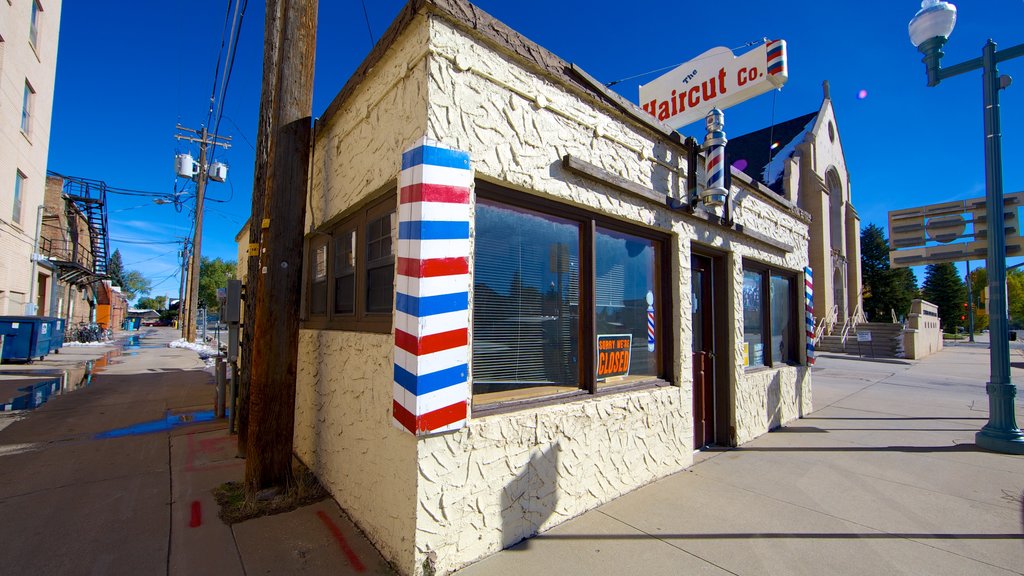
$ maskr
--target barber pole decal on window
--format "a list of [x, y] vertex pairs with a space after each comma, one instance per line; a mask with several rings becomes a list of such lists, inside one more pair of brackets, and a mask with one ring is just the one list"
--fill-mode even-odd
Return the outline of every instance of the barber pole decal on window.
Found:
[[654, 352], [655, 348], [655, 311], [653, 306], [654, 296], [652, 291], [647, 291], [646, 300], [648, 304], [647, 311], [647, 331], [648, 335], [647, 344], [647, 348], [649, 352]]
[[812, 269], [809, 267], [805, 267], [805, 307], [806, 329], [806, 347], [807, 365], [815, 365], [814, 331], [813, 296], [813, 280]]
[[465, 425], [468, 407], [469, 311], [469, 205], [472, 175], [468, 153], [448, 148], [425, 138], [403, 153], [399, 195], [396, 294], [393, 402], [393, 419], [396, 425], [418, 435], [457, 430]]

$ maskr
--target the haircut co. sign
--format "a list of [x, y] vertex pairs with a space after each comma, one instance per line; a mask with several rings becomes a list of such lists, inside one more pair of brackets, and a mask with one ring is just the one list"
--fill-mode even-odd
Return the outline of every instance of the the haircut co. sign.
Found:
[[647, 84], [640, 86], [640, 102], [644, 110], [672, 128], [676, 129], [702, 119], [713, 108], [723, 109], [784, 85], [788, 78], [785, 40], [772, 40], [737, 57], [726, 47], [714, 48]]

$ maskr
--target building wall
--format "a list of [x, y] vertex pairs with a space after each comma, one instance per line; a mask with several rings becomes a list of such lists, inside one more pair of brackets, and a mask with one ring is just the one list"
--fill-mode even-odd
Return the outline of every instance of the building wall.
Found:
[[[809, 377], [805, 368], [789, 367], [747, 372], [742, 368], [742, 263], [747, 259], [800, 271], [806, 263], [807, 225], [747, 191], [735, 190], [739, 205], [734, 216], [744, 226], [795, 246], [787, 255], [730, 231], [673, 213], [663, 207], [565, 171], [559, 161], [567, 153], [661, 193], [671, 192], [674, 184], [651, 158], [685, 162], [683, 153], [617, 111], [600, 106], [480, 43], [441, 18], [431, 19], [428, 137], [469, 153], [478, 179], [605, 213], [635, 224], [673, 232], [673, 300], [689, 303], [689, 265], [691, 249], [730, 252], [731, 281], [725, 291], [736, 330], [726, 352], [734, 358], [735, 371], [726, 375], [737, 401], [734, 424], [738, 441], [746, 441], [810, 409]], [[425, 558], [442, 574], [577, 515], [615, 497], [691, 465], [693, 448], [691, 354], [679, 353], [674, 364], [675, 386], [602, 396], [509, 414], [471, 418], [467, 426], [454, 434], [423, 438], [418, 448], [417, 572]], [[690, 306], [677, 306], [669, 335], [679, 352], [691, 350]]]
[[[38, 15], [38, 33], [35, 49], [29, 40], [31, 1], [0, 2], [0, 127], [0, 249], [0, 314], [23, 314], [32, 292], [31, 257], [37, 222], [37, 207], [43, 204], [61, 9], [61, 0], [39, 0], [43, 10]], [[20, 130], [26, 79], [34, 89], [30, 131], [26, 134]], [[22, 189], [20, 224], [13, 220], [15, 177], [19, 170], [25, 177]]]
[[906, 357], [912, 359], [919, 359], [939, 351], [943, 349], [943, 333], [940, 325], [937, 306], [929, 302], [916, 298], [912, 303], [910, 312], [907, 317], [907, 326], [903, 334]]
[[[815, 124], [804, 143], [798, 147], [800, 174], [798, 204], [812, 214], [811, 228], [810, 263], [815, 275], [815, 317], [819, 319], [827, 315], [834, 304], [839, 308], [839, 323], [855, 312], [861, 302], [860, 221], [853, 206], [850, 176], [847, 170], [843, 148], [831, 100], [826, 97]], [[843, 302], [835, 301], [835, 265], [832, 253], [834, 247], [845, 260], [846, 264], [842, 280]], [[841, 197], [834, 197], [829, 193], [827, 173], [834, 169], [842, 189]], [[839, 203], [838, 218], [833, 219], [832, 203]], [[832, 235], [834, 226], [840, 242], [833, 247]], [[830, 122], [833, 127], [831, 138], [829, 130]]]
[[[417, 471], [415, 438], [391, 425], [394, 336], [340, 331], [301, 330], [300, 338], [296, 398], [295, 451], [311, 467], [333, 496], [388, 559], [406, 573], [411, 572], [414, 558]], [[395, 186], [403, 150], [426, 131], [426, 63], [427, 29], [425, 17], [419, 16], [323, 126], [318, 124], [313, 161], [313, 191], [306, 222], [307, 230]]]

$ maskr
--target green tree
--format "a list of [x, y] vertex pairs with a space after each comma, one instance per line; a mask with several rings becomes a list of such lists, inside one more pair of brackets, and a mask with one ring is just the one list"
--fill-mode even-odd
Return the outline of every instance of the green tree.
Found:
[[219, 258], [211, 259], [203, 257], [201, 261], [199, 283], [199, 305], [206, 307], [208, 311], [216, 311], [219, 306], [217, 295], [217, 289], [226, 288], [228, 279], [234, 279], [236, 270], [236, 262]]
[[108, 260], [107, 273], [108, 276], [114, 286], [119, 286], [128, 299], [132, 300], [141, 295], [145, 295], [149, 293], [151, 289], [151, 282], [139, 272], [134, 270], [125, 270], [119, 250], [115, 250]]
[[926, 276], [922, 290], [922, 294], [925, 299], [937, 306], [940, 319], [943, 329], [947, 332], [955, 332], [957, 328], [966, 324], [961, 318], [965, 315], [966, 293], [966, 286], [958, 271], [952, 263], [944, 263], [940, 264], [931, 264], [926, 267]]
[[155, 297], [140, 297], [137, 303], [137, 308], [142, 309], [149, 309], [158, 311], [166, 308], [167, 300], [166, 296], [159, 296]]
[[121, 254], [117, 248], [115, 250], [108, 260], [107, 273], [113, 285], [120, 286], [124, 286], [123, 278], [124, 268]]
[[889, 248], [883, 229], [871, 223], [861, 233], [862, 281], [864, 292], [864, 311], [868, 319], [875, 321], [886, 321], [891, 318], [891, 311], [895, 311], [898, 316], [904, 316], [909, 312], [912, 300], [917, 297], [917, 282], [913, 270], [906, 268], [890, 269]]
[[1024, 272], [1019, 269], [1007, 270], [1007, 300], [1009, 321], [1011, 327], [1018, 328], [1024, 324]]

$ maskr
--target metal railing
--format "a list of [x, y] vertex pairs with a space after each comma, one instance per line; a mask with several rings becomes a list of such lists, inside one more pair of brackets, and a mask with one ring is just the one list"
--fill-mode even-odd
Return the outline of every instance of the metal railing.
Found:
[[813, 343], [817, 345], [826, 333], [831, 333], [838, 319], [838, 307], [833, 305], [826, 316], [820, 319], [819, 320], [815, 328]]
[[845, 347], [846, 342], [851, 331], [855, 330], [857, 325], [866, 322], [866, 318], [863, 311], [862, 304], [858, 303], [853, 314], [848, 317], [844, 322], [841, 341], [843, 346]]

